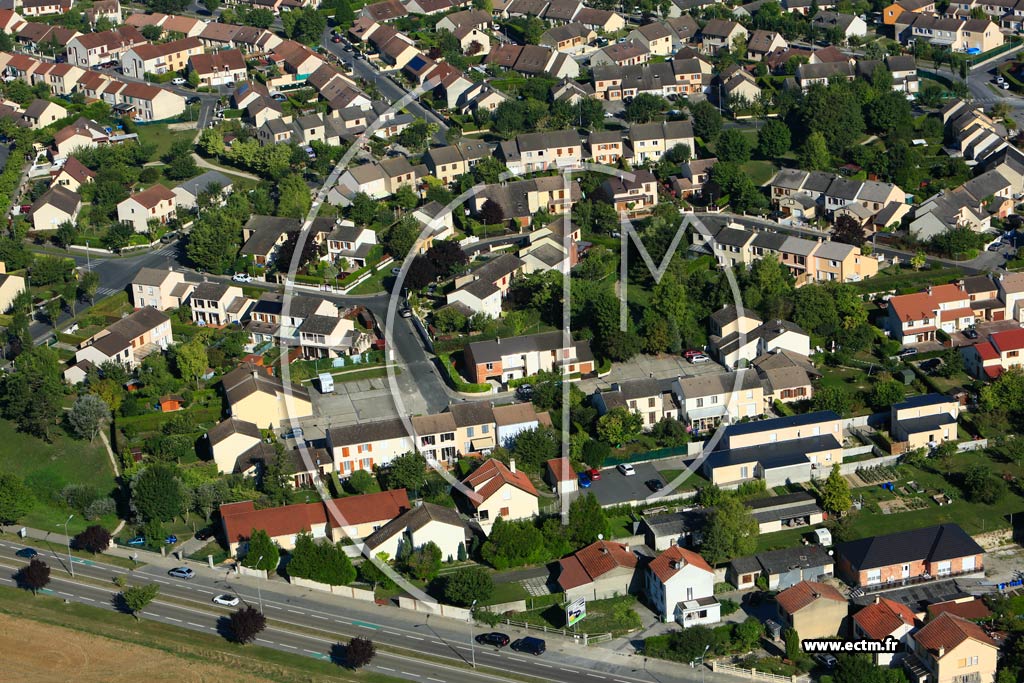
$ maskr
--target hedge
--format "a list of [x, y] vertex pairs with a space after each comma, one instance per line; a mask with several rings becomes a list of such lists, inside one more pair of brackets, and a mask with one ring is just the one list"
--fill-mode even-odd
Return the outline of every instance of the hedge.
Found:
[[491, 391], [491, 385], [488, 383], [471, 383], [464, 381], [455, 369], [454, 364], [449, 354], [438, 354], [438, 358], [446, 372], [449, 380], [455, 390], [464, 393], [483, 393]]

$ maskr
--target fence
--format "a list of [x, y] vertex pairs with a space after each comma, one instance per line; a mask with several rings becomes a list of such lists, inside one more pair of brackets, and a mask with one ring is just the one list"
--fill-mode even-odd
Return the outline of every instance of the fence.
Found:
[[840, 464], [840, 473], [844, 475], [854, 474], [859, 469], [880, 466], [884, 466], [895, 465], [899, 458], [898, 454], [880, 457], [867, 461], [860, 461]]
[[604, 467], [613, 467], [619, 464], [644, 462], [682, 455], [692, 455], [691, 448], [696, 447], [696, 453], [700, 452], [703, 442], [692, 442], [682, 446], [666, 448], [640, 453], [634, 453], [626, 458], [616, 457], [610, 457], [606, 458], [603, 464]]
[[268, 578], [268, 572], [265, 570], [254, 569], [246, 567], [239, 562], [235, 564], [235, 569], [238, 574], [242, 576], [251, 576], [267, 580]]
[[579, 642], [581, 639], [583, 646], [611, 641], [612, 637], [611, 633], [598, 634], [576, 633], [569, 630], [533, 624], [507, 619], [502, 619], [500, 623], [518, 628], [522, 628], [527, 631], [532, 629], [546, 634], [551, 633], [573, 638]]
[[772, 681], [780, 683], [810, 683], [810, 678], [807, 676], [787, 676], [758, 671], [755, 669], [747, 669], [717, 662], [712, 660], [711, 665], [712, 671], [725, 673], [753, 680]]
[[433, 614], [466, 621], [470, 619], [472, 614], [471, 610], [452, 606], [434, 602], [426, 602], [403, 596], [399, 596], [398, 601], [398, 608], [421, 612], [427, 612]]
[[323, 592], [328, 592], [346, 598], [350, 598], [369, 602], [373, 602], [375, 598], [373, 592], [348, 586], [335, 586], [297, 577], [289, 577], [289, 582], [295, 586]]
[[972, 441], [962, 442], [957, 445], [957, 449], [959, 453], [986, 449], [989, 445], [989, 439], [977, 439]]

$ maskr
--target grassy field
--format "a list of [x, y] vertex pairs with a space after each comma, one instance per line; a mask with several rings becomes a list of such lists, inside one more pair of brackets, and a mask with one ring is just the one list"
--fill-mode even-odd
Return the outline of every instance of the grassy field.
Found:
[[[112, 494], [116, 486], [111, 463], [100, 440], [90, 443], [74, 439], [58, 429], [51, 444], [18, 431], [12, 422], [0, 419], [0, 443], [5, 445], [0, 450], [0, 471], [11, 473], [23, 478], [36, 494], [37, 503], [21, 521], [24, 525], [41, 529], [57, 531], [57, 525], [63, 523], [71, 512], [53, 501], [52, 496], [70, 483], [91, 485], [104, 495]], [[89, 523], [77, 514], [69, 525], [69, 532], [74, 534], [92, 523], [99, 523], [108, 528], [116, 526], [116, 518], [111, 515]]]
[[140, 142], [144, 144], [152, 144], [156, 146], [155, 158], [158, 159], [168, 152], [173, 144], [181, 139], [191, 141], [195, 135], [195, 130], [170, 131], [167, 124], [151, 124], [139, 126], [138, 133]]
[[373, 294], [386, 291], [385, 280], [389, 279], [393, 280], [394, 276], [391, 273], [391, 266], [380, 269], [372, 274], [368, 279], [361, 283], [349, 293], [355, 295]]
[[352, 673], [328, 661], [281, 652], [254, 645], [242, 646], [227, 642], [223, 638], [146, 620], [137, 621], [129, 616], [105, 609], [77, 604], [63, 604], [62, 600], [47, 596], [34, 596], [12, 588], [0, 587], [0, 645], [4, 652], [4, 670], [22, 672], [18, 680], [69, 680], [69, 671], [74, 671], [73, 680], [80, 682], [126, 683], [144, 680], [154, 683], [189, 681], [215, 681], [219, 683], [317, 681], [365, 681], [369, 683], [388, 683], [397, 679], [371, 672]]
[[[611, 633], [616, 636], [625, 634], [641, 627], [640, 615], [634, 608], [635, 600], [631, 595], [587, 602], [587, 616], [575, 626], [574, 630], [580, 633], [596, 634]], [[565, 610], [562, 605], [554, 604], [544, 608], [515, 614], [512, 618], [515, 621], [524, 621], [532, 625], [559, 628], [565, 628]]]

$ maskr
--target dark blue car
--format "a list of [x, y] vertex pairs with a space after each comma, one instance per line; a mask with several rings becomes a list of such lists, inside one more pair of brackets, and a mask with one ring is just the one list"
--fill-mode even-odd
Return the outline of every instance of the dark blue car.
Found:
[[578, 480], [580, 488], [590, 488], [592, 481], [590, 477], [587, 473], [579, 473]]

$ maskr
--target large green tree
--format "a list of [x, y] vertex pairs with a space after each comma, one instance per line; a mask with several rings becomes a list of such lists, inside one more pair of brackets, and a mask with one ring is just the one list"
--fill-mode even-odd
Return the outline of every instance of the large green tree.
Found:
[[444, 593], [445, 599], [455, 605], [467, 607], [476, 602], [482, 602], [488, 600], [493, 593], [494, 584], [490, 574], [484, 569], [480, 567], [463, 567], [448, 575], [445, 582]]
[[821, 493], [823, 509], [831, 514], [842, 514], [849, 510], [852, 502], [849, 484], [842, 475], [838, 462], [833, 467], [828, 478], [822, 486]]
[[277, 545], [263, 529], [254, 529], [250, 535], [245, 556], [242, 560], [242, 565], [252, 569], [263, 570], [271, 573], [276, 570], [280, 560], [280, 551]]
[[35, 498], [28, 486], [14, 474], [0, 472], [0, 523], [14, 523], [29, 512], [35, 504]]
[[715, 565], [728, 559], [752, 554], [756, 548], [759, 526], [748, 507], [735, 495], [725, 497], [711, 512], [701, 548], [701, 554], [710, 564]]
[[2, 379], [3, 412], [6, 417], [14, 421], [20, 430], [41, 438], [48, 440], [61, 413], [61, 403], [64, 391], [59, 359], [55, 350], [45, 345], [26, 349], [15, 359], [13, 372], [6, 373]]
[[427, 466], [426, 459], [417, 452], [410, 452], [393, 459], [388, 466], [386, 477], [389, 488], [404, 488], [411, 491], [418, 491], [422, 489], [426, 481], [426, 470]]
[[180, 478], [176, 467], [163, 463], [156, 463], [146, 467], [135, 475], [130, 484], [132, 508], [143, 521], [157, 520], [168, 521], [185, 511], [186, 489]]
[[591, 492], [576, 498], [570, 505], [567, 525], [564, 531], [570, 542], [577, 548], [582, 547], [595, 541], [601, 536], [608, 538], [609, 534], [609, 523], [604, 511], [597, 499]]

